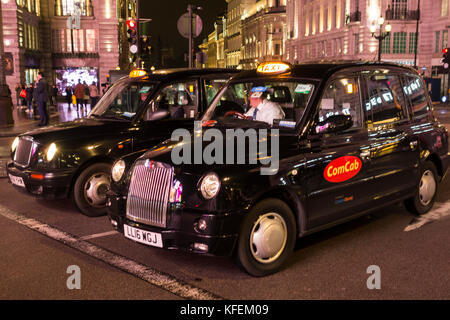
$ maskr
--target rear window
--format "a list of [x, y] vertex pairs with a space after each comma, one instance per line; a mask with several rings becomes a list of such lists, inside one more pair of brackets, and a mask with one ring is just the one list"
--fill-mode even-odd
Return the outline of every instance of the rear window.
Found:
[[414, 75], [406, 75], [404, 82], [403, 90], [407, 98], [409, 99], [414, 117], [414, 118], [419, 119], [423, 119], [428, 118], [428, 113], [429, 115], [430, 108], [428, 104], [428, 99], [427, 99], [425, 86], [419, 77]]

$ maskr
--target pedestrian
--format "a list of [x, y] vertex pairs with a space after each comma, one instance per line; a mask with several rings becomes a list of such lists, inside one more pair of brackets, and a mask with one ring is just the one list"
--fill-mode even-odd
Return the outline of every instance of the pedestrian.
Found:
[[42, 72], [39, 72], [38, 74], [36, 87], [34, 91], [34, 98], [38, 105], [38, 110], [40, 117], [40, 122], [38, 126], [47, 126], [49, 122], [49, 117], [47, 107], [47, 103], [49, 99], [48, 94], [48, 85], [46, 81]]
[[34, 86], [31, 82], [28, 86], [28, 87], [26, 90], [26, 98], [27, 106], [30, 118], [33, 116], [33, 102]]
[[79, 106], [83, 107], [84, 97], [84, 87], [80, 80], [78, 80], [78, 84], [75, 86], [74, 90], [74, 94], [76, 98], [76, 101], [77, 111], [79, 111]]
[[91, 101], [91, 109], [94, 108], [98, 100], [99, 95], [99, 91], [97, 86], [96, 83], [97, 82], [92, 82], [92, 83], [89, 87], [89, 94]]
[[67, 86], [65, 90], [66, 97], [66, 101], [68, 105], [68, 110], [70, 110], [72, 101], [72, 94], [73, 96], [72, 88], [69, 86]]
[[53, 85], [52, 88], [52, 96], [53, 104], [56, 108], [57, 104], [57, 100], [58, 94], [59, 93], [58, 89], [56, 85]]
[[[84, 90], [84, 94], [83, 98], [84, 102], [85, 110], [87, 110], [87, 105], [90, 98], [90, 92], [89, 87], [86, 82], [85, 80], [83, 83]], [[91, 107], [92, 109], [92, 106]]]
[[15, 88], [16, 96], [16, 105], [18, 109], [20, 105], [20, 94], [22, 90], [20, 83], [17, 83]]

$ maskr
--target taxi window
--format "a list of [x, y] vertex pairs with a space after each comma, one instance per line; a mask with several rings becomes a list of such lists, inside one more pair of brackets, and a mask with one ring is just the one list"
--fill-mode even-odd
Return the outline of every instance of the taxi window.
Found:
[[409, 100], [411, 104], [413, 114], [415, 119], [419, 119], [428, 118], [428, 116], [430, 109], [428, 104], [428, 100], [426, 94], [426, 90], [421, 80], [418, 76], [412, 75], [406, 75], [404, 78], [403, 90], [406, 96]]
[[198, 111], [198, 88], [197, 81], [189, 81], [185, 82], [181, 82], [173, 83], [164, 87], [157, 95], [150, 108], [148, 108], [145, 119], [148, 120], [153, 112], [163, 110], [167, 110], [170, 115], [170, 119], [195, 118]]
[[209, 106], [213, 99], [219, 91], [221, 87], [225, 84], [227, 80], [225, 79], [205, 79], [204, 83], [206, 96], [207, 105]]
[[91, 117], [112, 118], [131, 120], [139, 109], [142, 103], [146, 98], [154, 90], [155, 84], [153, 83], [148, 83], [132, 82], [128, 79], [119, 81], [112, 86], [108, 91], [100, 100], [90, 114]]
[[407, 118], [404, 97], [402, 91], [402, 86], [397, 75], [391, 75], [378, 73], [368, 77], [367, 79], [368, 101], [366, 101], [366, 110], [372, 113], [372, 120], [373, 124], [384, 124], [396, 122]]
[[319, 122], [325, 122], [330, 116], [339, 115], [348, 115], [352, 117], [353, 123], [353, 128], [357, 128], [362, 126], [362, 120], [359, 85], [357, 79], [358, 78], [340, 78], [333, 81], [326, 87], [319, 105]]
[[293, 81], [264, 81], [231, 83], [226, 89], [221, 92], [220, 97], [211, 106], [206, 116], [211, 119], [217, 119], [223, 117], [235, 116], [238, 112], [238, 118], [253, 121], [258, 121], [265, 122], [272, 125], [289, 128], [295, 128], [296, 124], [303, 114], [314, 89], [314, 85], [307, 82]]

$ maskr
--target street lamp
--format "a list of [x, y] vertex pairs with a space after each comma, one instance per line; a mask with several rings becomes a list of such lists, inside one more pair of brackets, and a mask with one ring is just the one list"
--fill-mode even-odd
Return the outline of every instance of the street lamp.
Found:
[[[372, 23], [370, 27], [370, 31], [373, 37], [378, 40], [378, 61], [381, 61], [381, 45], [383, 40], [390, 35], [392, 27], [388, 22], [384, 29], [385, 31], [386, 32], [381, 31], [383, 30], [383, 26], [385, 22], [384, 18], [381, 16], [376, 20], [378, 21], [372, 21]], [[379, 34], [375, 35], [377, 28], [378, 26], [379, 28]]]

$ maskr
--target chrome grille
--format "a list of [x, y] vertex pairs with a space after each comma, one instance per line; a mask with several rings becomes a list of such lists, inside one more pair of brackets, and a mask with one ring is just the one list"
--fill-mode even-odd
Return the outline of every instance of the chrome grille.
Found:
[[19, 142], [14, 155], [14, 163], [22, 167], [25, 167], [29, 165], [33, 150], [34, 143], [31, 137], [20, 137]]
[[165, 164], [148, 160], [139, 160], [135, 165], [132, 176], [128, 195], [126, 212], [127, 218], [134, 221], [160, 227], [166, 227], [166, 216], [169, 203], [170, 189], [172, 185], [173, 175], [173, 168]]

